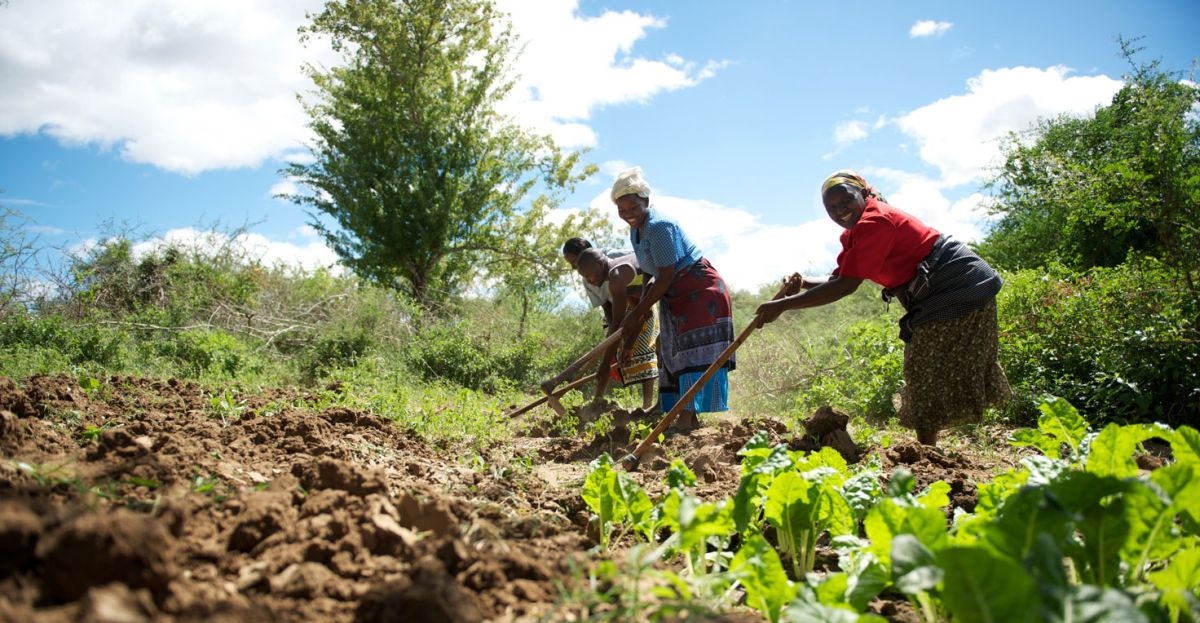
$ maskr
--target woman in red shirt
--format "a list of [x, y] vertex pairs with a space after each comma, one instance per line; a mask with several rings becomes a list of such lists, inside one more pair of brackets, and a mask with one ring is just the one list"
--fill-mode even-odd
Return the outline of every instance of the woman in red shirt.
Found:
[[897, 297], [907, 312], [899, 321], [901, 339], [905, 341], [903, 385], [898, 415], [902, 424], [915, 430], [921, 443], [935, 446], [939, 429], [950, 425], [979, 420], [984, 409], [1008, 398], [1012, 393], [998, 360], [998, 330], [995, 297], [1002, 284], [999, 274], [962, 243], [945, 236], [913, 216], [887, 204], [863, 178], [851, 170], [841, 170], [828, 177], [822, 185], [822, 199], [830, 218], [845, 229], [841, 236], [842, 249], [833, 274], [825, 280], [795, 276], [790, 281], [804, 291], [761, 305], [757, 310], [763, 324], [774, 321], [783, 311], [825, 305], [853, 293], [865, 279], [883, 285], [885, 301]]

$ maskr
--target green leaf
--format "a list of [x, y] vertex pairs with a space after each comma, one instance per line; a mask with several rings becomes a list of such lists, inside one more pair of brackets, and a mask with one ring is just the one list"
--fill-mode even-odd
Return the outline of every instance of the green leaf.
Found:
[[639, 484], [624, 472], [616, 472], [615, 492], [625, 509], [634, 530], [640, 534], [648, 542], [655, 542], [655, 519], [653, 515], [654, 505]]
[[686, 465], [682, 459], [677, 458], [668, 466], [666, 485], [672, 489], [685, 489], [683, 488], [694, 486], [696, 481], [696, 476], [692, 470]]
[[1193, 521], [1200, 520], [1200, 477], [1196, 476], [1200, 469], [1200, 465], [1185, 464], [1177, 463], [1158, 469], [1151, 473], [1150, 480], [1161, 488], [1164, 494], [1171, 499], [1172, 508], [1190, 515]]
[[1172, 557], [1165, 569], [1149, 573], [1146, 579], [1160, 591], [1160, 603], [1167, 607], [1173, 621], [1178, 621], [1182, 612], [1191, 612], [1194, 619], [1199, 605], [1196, 598], [1200, 595], [1200, 549], [1194, 547], [1178, 553]]
[[926, 547], [912, 534], [902, 534], [894, 537], [892, 544], [892, 580], [900, 591], [913, 596], [922, 591], [932, 591], [942, 580], [943, 571], [936, 565], [934, 553]]
[[[1087, 434], [1088, 428], [1087, 424], [1072, 405], [1063, 398], [1054, 397], [1038, 406], [1041, 413], [1038, 422], [1038, 429], [1056, 441], [1067, 446], [1072, 456], [1077, 458], [1079, 445]], [[1059, 453], [1045, 453], [1054, 458], [1059, 458]]]
[[941, 509], [946, 508], [950, 503], [949, 495], [951, 488], [949, 484], [943, 481], [939, 480], [932, 483], [921, 493], [917, 497], [917, 502], [926, 508]]
[[997, 552], [1011, 560], [1023, 560], [1035, 544], [1037, 535], [1043, 533], [1050, 535], [1055, 543], [1060, 545], [1066, 542], [1073, 530], [1072, 516], [1051, 492], [1047, 485], [1022, 488], [1006, 500], [1000, 512], [990, 526], [981, 535], [981, 539]]
[[1010, 445], [1017, 447], [1034, 447], [1047, 457], [1059, 458], [1062, 453], [1062, 443], [1056, 438], [1049, 436], [1041, 430], [1027, 428], [1014, 431], [1009, 438]]
[[745, 541], [731, 562], [730, 572], [737, 576], [746, 589], [747, 603], [757, 610], [773, 623], [780, 621], [783, 606], [795, 598], [795, 588], [787, 576], [778, 555], [768, 542], [760, 535], [754, 535]]
[[1122, 478], [1138, 475], [1138, 468], [1133, 456], [1139, 444], [1146, 439], [1155, 436], [1156, 432], [1146, 427], [1134, 425], [1123, 426], [1115, 424], [1109, 424], [1092, 440], [1087, 458], [1086, 467], [1087, 471], [1101, 475], [1110, 475]]
[[1180, 426], [1167, 439], [1171, 443], [1173, 455], [1176, 462], [1187, 465], [1200, 466], [1200, 431], [1188, 426]]
[[916, 482], [914, 476], [908, 469], [901, 467], [896, 467], [890, 476], [887, 485], [887, 495], [890, 497], [901, 497], [910, 493], [915, 487]]
[[1183, 544], [1175, 528], [1176, 509], [1157, 484], [1132, 481], [1130, 489], [1123, 498], [1125, 505], [1125, 516], [1129, 524], [1129, 535], [1121, 552], [1121, 557], [1130, 567], [1130, 573], [1135, 577], [1140, 577], [1149, 564], [1167, 559], [1181, 548]]
[[941, 511], [922, 507], [905, 506], [892, 499], [886, 498], [869, 511], [864, 523], [864, 527], [867, 537], [871, 542], [868, 548], [884, 565], [892, 566], [891, 554], [894, 537], [901, 534], [911, 534], [927, 547], [936, 551], [947, 545], [949, 541], [945, 517]]
[[944, 572], [943, 601], [956, 620], [983, 623], [1001, 623], [1036, 620], [1040, 599], [1034, 582], [1019, 565], [984, 548], [953, 546], [938, 552], [935, 559]]
[[1138, 607], [1130, 596], [1116, 589], [1091, 585], [1070, 586], [1059, 620], [1075, 623], [1148, 623], [1148, 619]]
[[787, 609], [786, 620], [790, 622], [817, 623], [886, 623], [887, 619], [874, 614], [862, 614], [842, 608], [826, 605], [813, 601], [795, 600]]
[[1078, 537], [1073, 539], [1069, 533], [1054, 544], [1057, 549], [1065, 552], [1071, 557], [1084, 581], [1107, 586], [1115, 582], [1119, 571], [1120, 551], [1130, 537], [1130, 525], [1124, 513], [1125, 500], [1122, 495], [1132, 486], [1131, 482], [1108, 476], [1099, 476], [1090, 472], [1069, 471], [1049, 486], [1048, 493], [1074, 522]]
[[765, 496], [764, 517], [777, 531], [780, 548], [784, 554], [791, 558], [798, 571], [809, 571], [805, 563], [808, 552], [806, 546], [816, 528], [816, 498], [819, 493], [816, 485], [793, 471], [787, 471], [775, 478]]

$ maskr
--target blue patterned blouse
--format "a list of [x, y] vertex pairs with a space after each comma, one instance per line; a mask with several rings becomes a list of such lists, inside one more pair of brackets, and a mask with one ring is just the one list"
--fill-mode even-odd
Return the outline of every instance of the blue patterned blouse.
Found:
[[660, 266], [672, 265], [678, 271], [695, 263], [703, 257], [700, 249], [694, 245], [675, 221], [659, 215], [651, 205], [648, 211], [642, 230], [644, 235], [640, 237], [638, 229], [631, 227], [630, 236], [632, 247], [642, 271], [654, 275]]

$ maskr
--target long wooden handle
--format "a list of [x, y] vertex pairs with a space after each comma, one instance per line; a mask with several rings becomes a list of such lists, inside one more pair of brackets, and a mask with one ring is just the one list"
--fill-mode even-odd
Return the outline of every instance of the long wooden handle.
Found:
[[584, 366], [592, 361], [619, 340], [623, 332], [622, 328], [619, 328], [602, 341], [594, 348], [571, 364], [558, 375], [550, 379], [555, 386], [563, 380], [572, 376], [576, 373]]
[[[508, 414], [508, 418], [514, 418], [530, 410], [547, 402], [550, 396], [560, 397], [568, 392], [596, 379], [598, 375], [597, 373], [591, 373], [557, 389], [551, 394], [546, 394], [527, 405]], [[614, 363], [610, 368], [616, 367], [618, 364]]]
[[[755, 317], [705, 371], [701, 376], [679, 399], [671, 409], [630, 455], [622, 459], [622, 463], [628, 469], [635, 467], [661, 434], [668, 428], [691, 401], [704, 385], [728, 360], [753, 331], [759, 326], [757, 314]], [[787, 281], [783, 284], [771, 300], [776, 300], [786, 293]]]

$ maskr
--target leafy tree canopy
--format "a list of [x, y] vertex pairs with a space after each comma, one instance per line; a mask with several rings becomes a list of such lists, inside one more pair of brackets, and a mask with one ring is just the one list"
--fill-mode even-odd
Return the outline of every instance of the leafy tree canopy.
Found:
[[[515, 42], [505, 17], [487, 0], [332, 0], [301, 29], [302, 38], [326, 36], [345, 61], [335, 68], [306, 67], [317, 89], [310, 100], [302, 98], [313, 132], [312, 163], [295, 163], [282, 170], [305, 189], [287, 198], [312, 210], [312, 224], [345, 264], [365, 279], [404, 291], [427, 309], [475, 282], [519, 279], [520, 266], [549, 253], [530, 245], [553, 238], [544, 231], [586, 235], [599, 227], [599, 218], [585, 215], [554, 226], [545, 221], [545, 210], [521, 209], [522, 201], [533, 192], [540, 193], [534, 204], [553, 206], [565, 192], [594, 171], [594, 166], [580, 167], [578, 153], [563, 154], [548, 137], [530, 133], [496, 111], [496, 105], [513, 87], [508, 66]], [[551, 286], [561, 280], [564, 266], [549, 266]], [[536, 288], [547, 282], [526, 279], [526, 286]], [[526, 229], [527, 235], [515, 236], [514, 229]]]
[[1118, 93], [1091, 118], [1060, 117], [1043, 121], [1024, 136], [1011, 135], [1005, 147], [1005, 161], [989, 184], [995, 193], [991, 211], [1000, 218], [979, 251], [998, 266], [1011, 269], [1041, 267], [1055, 261], [1077, 270], [1121, 264], [1132, 256], [1148, 255], [1158, 257], [1174, 268], [1195, 295], [1197, 270], [1200, 266], [1200, 91], [1194, 82], [1182, 81], [1159, 68], [1159, 61], [1137, 64], [1132, 58], [1141, 50], [1125, 39], [1119, 43], [1133, 70]]

